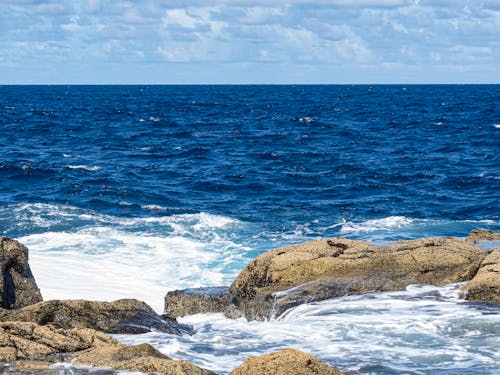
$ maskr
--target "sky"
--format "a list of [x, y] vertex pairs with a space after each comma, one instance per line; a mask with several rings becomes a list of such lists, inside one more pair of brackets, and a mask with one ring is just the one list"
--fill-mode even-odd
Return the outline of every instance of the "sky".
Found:
[[399, 83], [500, 83], [500, 0], [205, 0], [147, 0], [127, 1], [91, 0], [0, 0], [0, 84], [262, 84], [310, 83], [314, 84]]

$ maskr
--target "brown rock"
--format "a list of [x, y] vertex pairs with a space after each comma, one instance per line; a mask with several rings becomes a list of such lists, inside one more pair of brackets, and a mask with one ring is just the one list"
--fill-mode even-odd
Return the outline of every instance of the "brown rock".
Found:
[[17, 241], [12, 239], [0, 237], [0, 265], [1, 269], [0, 286], [0, 307], [8, 309], [14, 309], [26, 306], [42, 301], [42, 297], [29, 266], [28, 261], [28, 249], [23, 245]]
[[473, 229], [466, 238], [465, 241], [473, 243], [484, 241], [500, 241], [500, 233], [489, 230], [481, 229]]
[[491, 252], [482, 262], [479, 270], [473, 279], [462, 288], [467, 291], [466, 299], [476, 301], [481, 301], [499, 303], [500, 301], [500, 247], [495, 247]]
[[[49, 361], [19, 360], [14, 362], [16, 365], [6, 364], [0, 366], [0, 374], [5, 375], [65, 375], [63, 374], [59, 374], [58, 371], [48, 368], [54, 363]], [[94, 374], [97, 375], [102, 375], [100, 374]]]
[[[442, 285], [469, 280], [473, 277], [486, 254], [485, 250], [460, 240], [449, 238], [433, 238], [403, 241], [392, 247], [376, 247], [370, 243], [339, 238], [340, 239], [318, 240], [303, 244], [287, 246], [269, 251], [257, 257], [243, 270], [230, 287], [234, 305], [227, 309], [226, 315], [233, 318], [243, 314], [249, 320], [269, 318], [273, 310], [273, 304], [288, 293], [275, 294], [292, 288], [292, 298], [284, 302], [281, 307], [292, 306], [302, 303], [340, 296], [349, 293], [363, 293], [373, 291], [400, 290], [411, 284], [423, 283], [427, 284]], [[314, 282], [322, 286], [317, 294]]]
[[8, 372], [17, 373], [23, 373], [22, 369], [34, 371], [40, 371], [59, 361], [71, 362], [77, 365], [111, 368], [119, 370], [141, 371], [147, 373], [155, 373], [173, 375], [205, 375], [212, 374], [210, 371], [203, 369], [184, 361], [171, 360], [148, 344], [127, 347], [108, 335], [91, 329], [59, 329], [50, 325], [40, 326], [31, 322], [2, 322], [0, 326], [0, 362], [10, 362], [14, 370]]
[[0, 362], [8, 362], [21, 359], [38, 359], [47, 357], [75, 352], [102, 345], [119, 344], [116, 340], [105, 334], [89, 329], [78, 329], [64, 330], [56, 328], [52, 326], [40, 326], [34, 323], [28, 322], [2, 322], [0, 325]]
[[112, 334], [127, 333], [135, 334], [149, 332], [154, 329], [173, 334], [192, 333], [191, 326], [177, 323], [174, 318], [169, 321], [163, 321], [157, 313], [145, 303], [134, 299], [124, 299], [111, 302], [105, 302], [78, 300], [55, 300], [42, 302], [16, 310], [6, 310], [0, 311], [0, 321], [19, 321], [34, 322], [40, 325], [50, 324], [58, 328], [68, 329], [73, 328], [89, 328]]
[[185, 361], [176, 360], [172, 360], [155, 349], [148, 344], [132, 346], [121, 345], [102, 346], [83, 352], [77, 354], [77, 360], [73, 363], [76, 365], [88, 365], [96, 367], [110, 367], [114, 369], [120, 370], [139, 371], [147, 373], [155, 373], [173, 375], [208, 375], [214, 373], [198, 367]]
[[268, 355], [264, 355], [256, 357], [251, 357], [246, 360], [237, 368], [230, 375], [320, 375], [342, 375], [342, 373], [334, 368], [303, 352], [292, 349], [284, 349]]
[[198, 288], [179, 290], [168, 292], [165, 298], [165, 314], [172, 317], [179, 317], [201, 313], [220, 312], [224, 312], [229, 305], [230, 302], [229, 287], [211, 287], [209, 288]]

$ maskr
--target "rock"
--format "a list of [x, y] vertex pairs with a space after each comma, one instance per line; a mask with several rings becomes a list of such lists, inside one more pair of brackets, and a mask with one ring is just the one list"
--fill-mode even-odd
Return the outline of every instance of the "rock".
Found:
[[1, 307], [7, 309], [14, 309], [26, 306], [42, 301], [42, 297], [29, 266], [28, 261], [28, 249], [23, 245], [17, 241], [12, 239], [0, 237], [0, 263], [2, 275], [0, 279], [0, 297]]
[[0, 327], [0, 362], [10, 362], [14, 369], [13, 373], [24, 373], [20, 369], [43, 371], [56, 362], [70, 362], [74, 365], [101, 367], [121, 370], [138, 371], [174, 375], [209, 375], [211, 372], [184, 361], [171, 360], [148, 344], [129, 346], [120, 343], [108, 335], [88, 328], [78, 329], [64, 329], [56, 328], [50, 325], [41, 326], [31, 322], [1, 322]]
[[481, 229], [473, 229], [466, 238], [465, 241], [473, 243], [484, 241], [500, 241], [500, 233], [489, 230]]
[[[396, 246], [386, 247], [377, 247], [369, 243], [339, 238], [340, 239], [318, 240], [302, 244], [281, 247], [262, 254], [250, 262], [231, 285], [232, 304], [226, 311], [226, 315], [232, 318], [243, 315], [250, 320], [268, 319], [273, 312], [273, 306], [276, 301], [280, 302], [277, 312], [282, 313], [287, 308], [302, 303], [336, 297], [350, 293], [363, 293], [373, 291], [403, 290], [408, 284], [425, 284], [442, 285], [469, 280], [474, 276], [481, 262], [487, 254], [485, 250], [460, 240], [449, 238], [430, 238], [399, 242]], [[289, 293], [278, 293], [285, 291]]]
[[[7, 364], [0, 365], [0, 374], [5, 375], [70, 375], [104, 375], [103, 373], [96, 373], [90, 374], [87, 372], [81, 371], [77, 371], [73, 373], [69, 373], [64, 371], [50, 368], [53, 364], [53, 362], [46, 361], [21, 360], [15, 361], [15, 365]], [[108, 372], [106, 375], [115, 375]]]
[[29, 322], [0, 322], [0, 362], [9, 362], [21, 359], [29, 359], [33, 360], [51, 357], [55, 359], [62, 359], [64, 354], [75, 352], [106, 344], [111, 344], [118, 345], [118, 342], [106, 334], [89, 329], [77, 329], [65, 330], [56, 328], [52, 326], [42, 326]]
[[172, 317], [179, 317], [201, 313], [218, 312], [224, 312], [229, 305], [230, 302], [229, 287], [211, 287], [209, 288], [198, 288], [172, 291], [167, 293], [165, 297], [165, 314]]
[[144, 344], [133, 346], [120, 345], [102, 346], [83, 352], [77, 354], [77, 360], [73, 363], [76, 365], [90, 365], [96, 367], [110, 367], [117, 370], [139, 371], [147, 373], [154, 373], [174, 375], [208, 375], [214, 373], [196, 366], [188, 362], [180, 360], [172, 360], [155, 349], [148, 344]]
[[342, 375], [342, 373], [336, 369], [301, 351], [292, 349], [284, 349], [268, 355], [264, 355], [256, 357], [251, 357], [246, 360], [229, 375], [321, 375]]
[[0, 321], [19, 321], [32, 322], [42, 325], [50, 324], [58, 328], [68, 329], [73, 328], [89, 328], [112, 334], [133, 334], [149, 332], [153, 329], [172, 334], [193, 333], [192, 328], [187, 325], [177, 323], [175, 319], [168, 321], [162, 320], [158, 314], [149, 306], [145, 303], [134, 299], [123, 299], [112, 302], [103, 302], [79, 300], [55, 300], [42, 302], [16, 310], [6, 310], [0, 311]]
[[270, 313], [270, 317], [278, 317], [289, 309], [305, 303], [309, 303], [347, 295], [350, 294], [362, 293], [362, 291], [385, 290], [396, 290], [401, 288], [397, 284], [382, 275], [369, 275], [365, 276], [361, 275], [353, 277], [345, 277], [327, 278], [315, 280], [305, 283], [291, 289], [274, 293], [273, 298], [272, 309]]
[[112, 369], [98, 369], [90, 367], [69, 367], [66, 365], [55, 365], [50, 362], [22, 360], [15, 362], [15, 366], [6, 364], [2, 367], [0, 363], [0, 374], [5, 375], [120, 375], [120, 372]]
[[500, 303], [500, 247], [495, 247], [491, 252], [482, 262], [479, 270], [473, 279], [462, 288], [467, 291], [466, 299], [473, 301], [483, 301], [487, 302]]

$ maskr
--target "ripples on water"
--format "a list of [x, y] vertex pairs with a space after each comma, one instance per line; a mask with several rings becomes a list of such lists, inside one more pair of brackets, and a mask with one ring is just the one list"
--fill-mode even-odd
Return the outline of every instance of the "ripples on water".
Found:
[[36, 203], [67, 204], [117, 215], [148, 216], [152, 211], [141, 207], [153, 204], [166, 208], [163, 214], [210, 212], [254, 222], [266, 222], [273, 230], [304, 222], [327, 226], [344, 219], [366, 220], [391, 216], [404, 216], [413, 218], [498, 219], [500, 134], [498, 130], [500, 86], [408, 86], [327, 86], [60, 86], [16, 87], [2, 86], [0, 90], [1, 129], [0, 196], [5, 203]]
[[[45, 299], [60, 298], [114, 299], [128, 297], [143, 299], [161, 312], [166, 291], [180, 288], [228, 284], [250, 259], [270, 248], [320, 237], [340, 236], [377, 242], [431, 236], [465, 236], [471, 229], [481, 227], [500, 230], [500, 127], [500, 86], [98, 86], [2, 87], [0, 94], [0, 235], [16, 237], [30, 247], [30, 262]], [[118, 338], [127, 343], [150, 342], [171, 357], [185, 359], [226, 374], [248, 356], [291, 346], [307, 351], [351, 374], [492, 374], [498, 369], [500, 336], [498, 307], [464, 303], [456, 286], [443, 287], [414, 286], [403, 292], [352, 296], [294, 308], [278, 320], [267, 322], [231, 321], [217, 313], [183, 318], [199, 331], [192, 337], [177, 337], [156, 333]], [[72, 367], [57, 370], [69, 374]]]

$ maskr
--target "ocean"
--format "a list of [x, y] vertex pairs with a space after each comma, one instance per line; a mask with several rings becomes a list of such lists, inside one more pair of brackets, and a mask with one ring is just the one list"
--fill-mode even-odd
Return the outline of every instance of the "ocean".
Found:
[[[470, 85], [160, 86], [0, 86], [0, 235], [16, 238], [30, 248], [30, 266], [45, 299], [81, 298], [99, 300], [134, 298], [144, 300], [161, 314], [164, 295], [171, 290], [191, 287], [229, 285], [242, 268], [259, 253], [280, 246], [329, 236], [381, 242], [432, 236], [465, 237], [472, 228], [500, 230], [500, 85]], [[174, 359], [184, 359], [226, 375], [247, 357], [287, 347], [301, 349], [349, 374], [495, 374], [500, 367], [500, 306], [466, 303], [457, 285], [442, 287], [415, 285], [404, 291], [350, 296], [297, 307], [280, 318], [265, 322], [226, 319], [220, 314], [203, 314], [180, 319], [196, 328], [195, 336], [174, 336], [156, 332], [137, 336], [117, 335], [125, 343], [149, 342]]]

